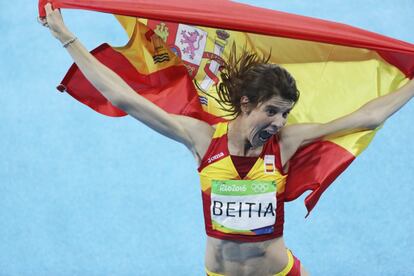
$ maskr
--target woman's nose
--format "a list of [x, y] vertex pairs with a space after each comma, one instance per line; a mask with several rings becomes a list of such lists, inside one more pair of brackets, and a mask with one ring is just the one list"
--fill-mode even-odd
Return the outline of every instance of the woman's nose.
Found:
[[287, 119], [281, 114], [280, 115], [278, 114], [274, 119], [272, 123], [273, 126], [279, 129], [279, 128], [283, 127], [286, 123]]

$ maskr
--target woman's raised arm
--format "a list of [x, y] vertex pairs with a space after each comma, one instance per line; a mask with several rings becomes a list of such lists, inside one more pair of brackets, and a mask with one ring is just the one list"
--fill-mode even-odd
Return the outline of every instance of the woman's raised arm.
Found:
[[206, 123], [195, 119], [183, 116], [169, 114], [148, 100], [136, 93], [124, 80], [111, 70], [96, 59], [65, 26], [59, 10], [53, 8], [49, 2], [45, 7], [47, 16], [42, 22], [63, 45], [68, 51], [79, 68], [86, 77], [98, 91], [114, 105], [145, 124], [156, 131], [187, 146], [195, 155], [199, 155], [202, 150], [198, 149], [199, 140], [206, 141], [212, 136], [213, 128]]
[[357, 110], [347, 115], [323, 124], [303, 124], [291, 125], [283, 128], [281, 132], [281, 144], [285, 162], [290, 159], [299, 147], [310, 143], [316, 140], [326, 137], [336, 137], [345, 135], [351, 133], [366, 130], [374, 130], [387, 120], [390, 116], [396, 112], [412, 98], [414, 97], [414, 78], [404, 86], [392, 93], [374, 99], [364, 105]]

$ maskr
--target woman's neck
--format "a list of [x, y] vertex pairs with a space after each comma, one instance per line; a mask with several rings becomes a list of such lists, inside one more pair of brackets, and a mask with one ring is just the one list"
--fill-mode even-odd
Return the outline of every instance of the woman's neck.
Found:
[[249, 141], [246, 129], [242, 126], [245, 126], [242, 115], [237, 117], [228, 123], [228, 130], [227, 134], [228, 140], [228, 148], [231, 155], [244, 156], [255, 156], [261, 152], [261, 147], [253, 148]]

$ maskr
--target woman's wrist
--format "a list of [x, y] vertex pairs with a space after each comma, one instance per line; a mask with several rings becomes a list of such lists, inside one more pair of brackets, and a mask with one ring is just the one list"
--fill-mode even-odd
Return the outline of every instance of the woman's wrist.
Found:
[[56, 38], [63, 44], [64, 44], [68, 42], [69, 41], [70, 41], [76, 37], [69, 31], [67, 30], [64, 31], [62, 31], [60, 35]]
[[77, 40], [77, 37], [74, 37], [70, 39], [65, 42], [62, 43], [62, 45], [65, 49], [66, 48]]

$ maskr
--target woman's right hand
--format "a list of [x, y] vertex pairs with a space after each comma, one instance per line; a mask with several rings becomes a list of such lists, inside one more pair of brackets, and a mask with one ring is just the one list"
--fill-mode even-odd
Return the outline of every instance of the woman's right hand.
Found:
[[53, 9], [52, 4], [48, 3], [44, 6], [46, 13], [46, 18], [40, 18], [39, 20], [42, 24], [43, 26], [47, 27], [51, 31], [52, 35], [62, 43], [64, 43], [74, 37], [65, 25], [63, 21], [63, 19], [59, 9]]

